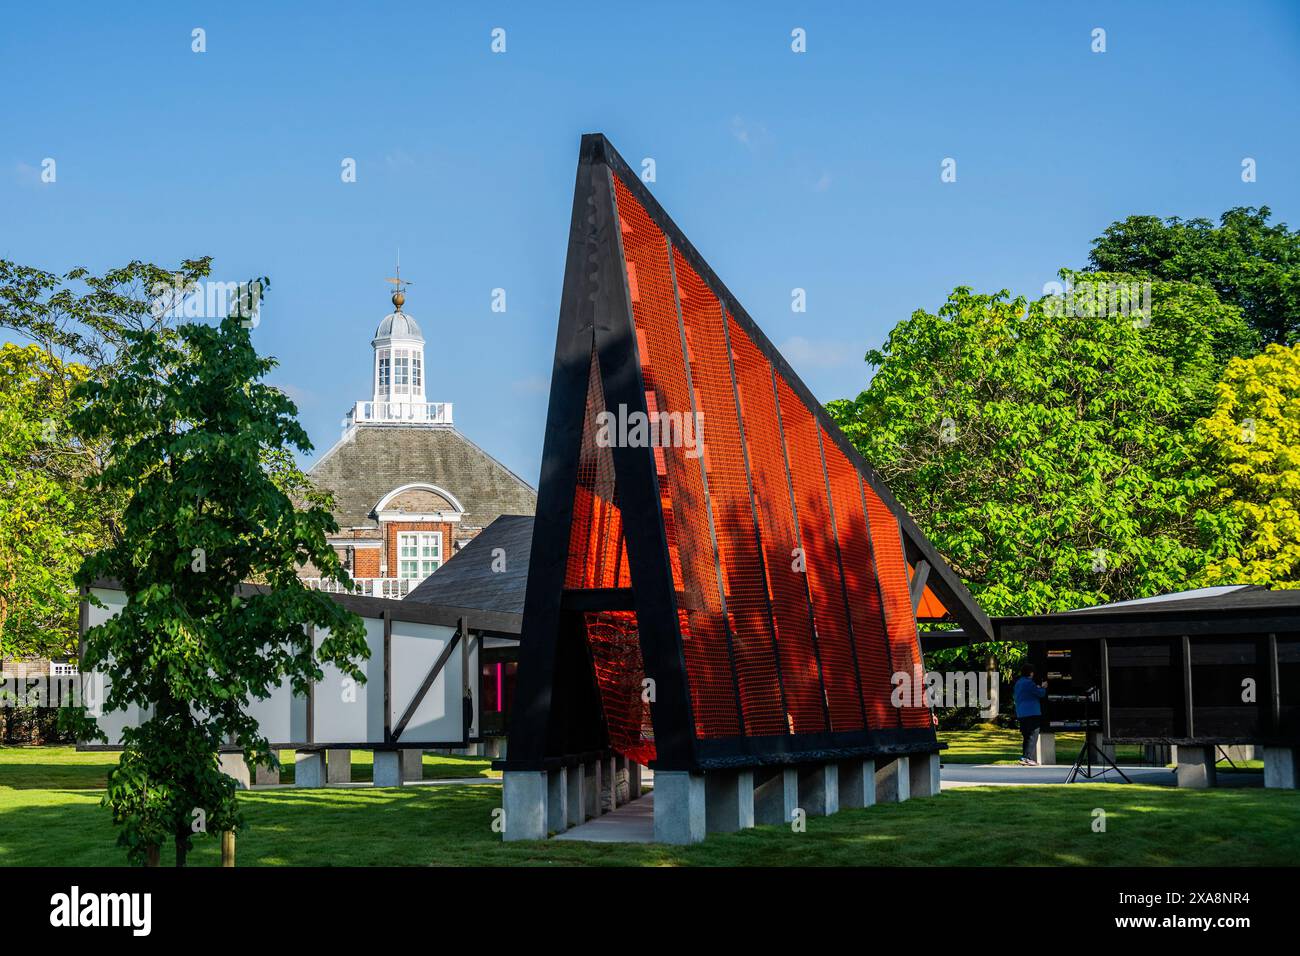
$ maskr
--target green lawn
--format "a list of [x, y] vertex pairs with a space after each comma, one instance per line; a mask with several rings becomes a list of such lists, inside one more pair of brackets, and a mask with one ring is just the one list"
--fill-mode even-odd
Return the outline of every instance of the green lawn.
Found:
[[[239, 865], [1134, 865], [1224, 866], [1295, 865], [1300, 858], [1300, 792], [1247, 789], [1192, 791], [1132, 785], [961, 788], [935, 797], [810, 819], [806, 834], [773, 827], [711, 838], [699, 846], [677, 847], [556, 842], [505, 844], [492, 829], [493, 811], [501, 804], [498, 784], [467, 786], [260, 791], [240, 795], [249, 828], [238, 840]], [[70, 754], [67, 748], [51, 748], [42, 761], [34, 749], [0, 748], [0, 865], [115, 866], [123, 861], [98, 791], [79, 789], [79, 778], [103, 774], [105, 755]], [[193, 865], [216, 864], [216, 840], [199, 840], [191, 857]], [[1093, 833], [1094, 809], [1106, 811], [1107, 832]]]

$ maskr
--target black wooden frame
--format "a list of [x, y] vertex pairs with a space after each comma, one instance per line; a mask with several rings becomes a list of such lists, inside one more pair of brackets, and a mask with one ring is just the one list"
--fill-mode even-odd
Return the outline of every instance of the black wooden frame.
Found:
[[606, 409], [623, 406], [631, 413], [647, 411], [614, 189], [616, 175], [772, 365], [797, 396], [899, 522], [904, 556], [966, 632], [992, 640], [992, 624], [956, 575], [729, 290], [602, 134], [583, 136], [575, 184], [523, 621], [523, 630], [507, 760], [498, 762], [503, 769], [536, 770], [566, 759], [583, 747], [558, 729], [564, 702], [554, 699], [558, 650], [565, 616], [581, 610], [635, 610], [645, 672], [656, 684], [652, 713], [658, 770], [684, 770], [797, 762], [886, 753], [931, 752], [939, 749], [932, 728], [696, 739], [654, 457], [650, 449], [617, 446], [611, 449], [633, 588], [586, 591], [565, 590], [564, 584], [592, 356], [603, 386]]

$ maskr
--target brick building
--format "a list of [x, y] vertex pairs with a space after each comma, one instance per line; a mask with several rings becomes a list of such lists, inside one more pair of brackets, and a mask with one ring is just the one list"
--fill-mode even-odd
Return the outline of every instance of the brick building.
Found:
[[[535, 489], [454, 428], [452, 403], [426, 401], [425, 341], [417, 322], [402, 310], [405, 299], [400, 282], [392, 298], [395, 310], [381, 321], [372, 340], [372, 398], [358, 402], [348, 411], [344, 436], [315, 463], [308, 473], [317, 486], [333, 493], [339, 533], [330, 540], [363, 594], [401, 598], [501, 514], [534, 514], [536, 501]], [[335, 583], [321, 580], [310, 565], [301, 574], [315, 586], [333, 590]]]

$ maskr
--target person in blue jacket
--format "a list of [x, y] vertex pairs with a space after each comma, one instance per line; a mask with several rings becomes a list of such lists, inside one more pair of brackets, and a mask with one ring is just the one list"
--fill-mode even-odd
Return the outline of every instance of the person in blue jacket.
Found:
[[1015, 709], [1022, 736], [1022, 757], [1019, 764], [1029, 766], [1038, 766], [1034, 756], [1042, 721], [1042, 714], [1040, 702], [1046, 695], [1046, 686], [1037, 684], [1033, 678], [1034, 669], [1031, 664], [1025, 663], [1021, 669], [1021, 675], [1013, 687]]

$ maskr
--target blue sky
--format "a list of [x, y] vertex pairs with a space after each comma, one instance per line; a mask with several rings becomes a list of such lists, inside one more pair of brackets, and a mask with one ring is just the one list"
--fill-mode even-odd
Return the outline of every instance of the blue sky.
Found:
[[[413, 285], [406, 305], [428, 337], [429, 399], [455, 402], [459, 428], [534, 484], [537, 478], [578, 137], [602, 130], [631, 163], [656, 159], [654, 193], [822, 400], [855, 394], [869, 379], [861, 355], [915, 308], [937, 308], [954, 285], [1037, 295], [1061, 266], [1084, 264], [1090, 241], [1113, 220], [1133, 213], [1214, 217], [1233, 205], [1271, 205], [1276, 219], [1300, 225], [1300, 3], [681, 4], [92, 3], [8, 7], [0, 40], [0, 256], [55, 271], [213, 255], [215, 279], [270, 275], [273, 286], [254, 342], [282, 362], [272, 380], [293, 394], [319, 455], [336, 440], [343, 411], [370, 393], [369, 337], [385, 312], [396, 250]], [[57, 182], [40, 183], [41, 161], [57, 160]], [[344, 157], [357, 160], [357, 183], [340, 181]], [[791, 312], [794, 287], [807, 289], [807, 313]], [[1242, 158], [1256, 159], [1258, 181], [1241, 182]], [[806, 29], [807, 53], [791, 52], [792, 29]], [[940, 182], [940, 163], [957, 160], [957, 182]], [[491, 53], [491, 30], [506, 30], [506, 53]], [[207, 53], [191, 52], [193, 28], [206, 30]], [[491, 292], [506, 289], [507, 312], [491, 312]], [[1106, 53], [1091, 52], [1093, 28], [1106, 30]]]

